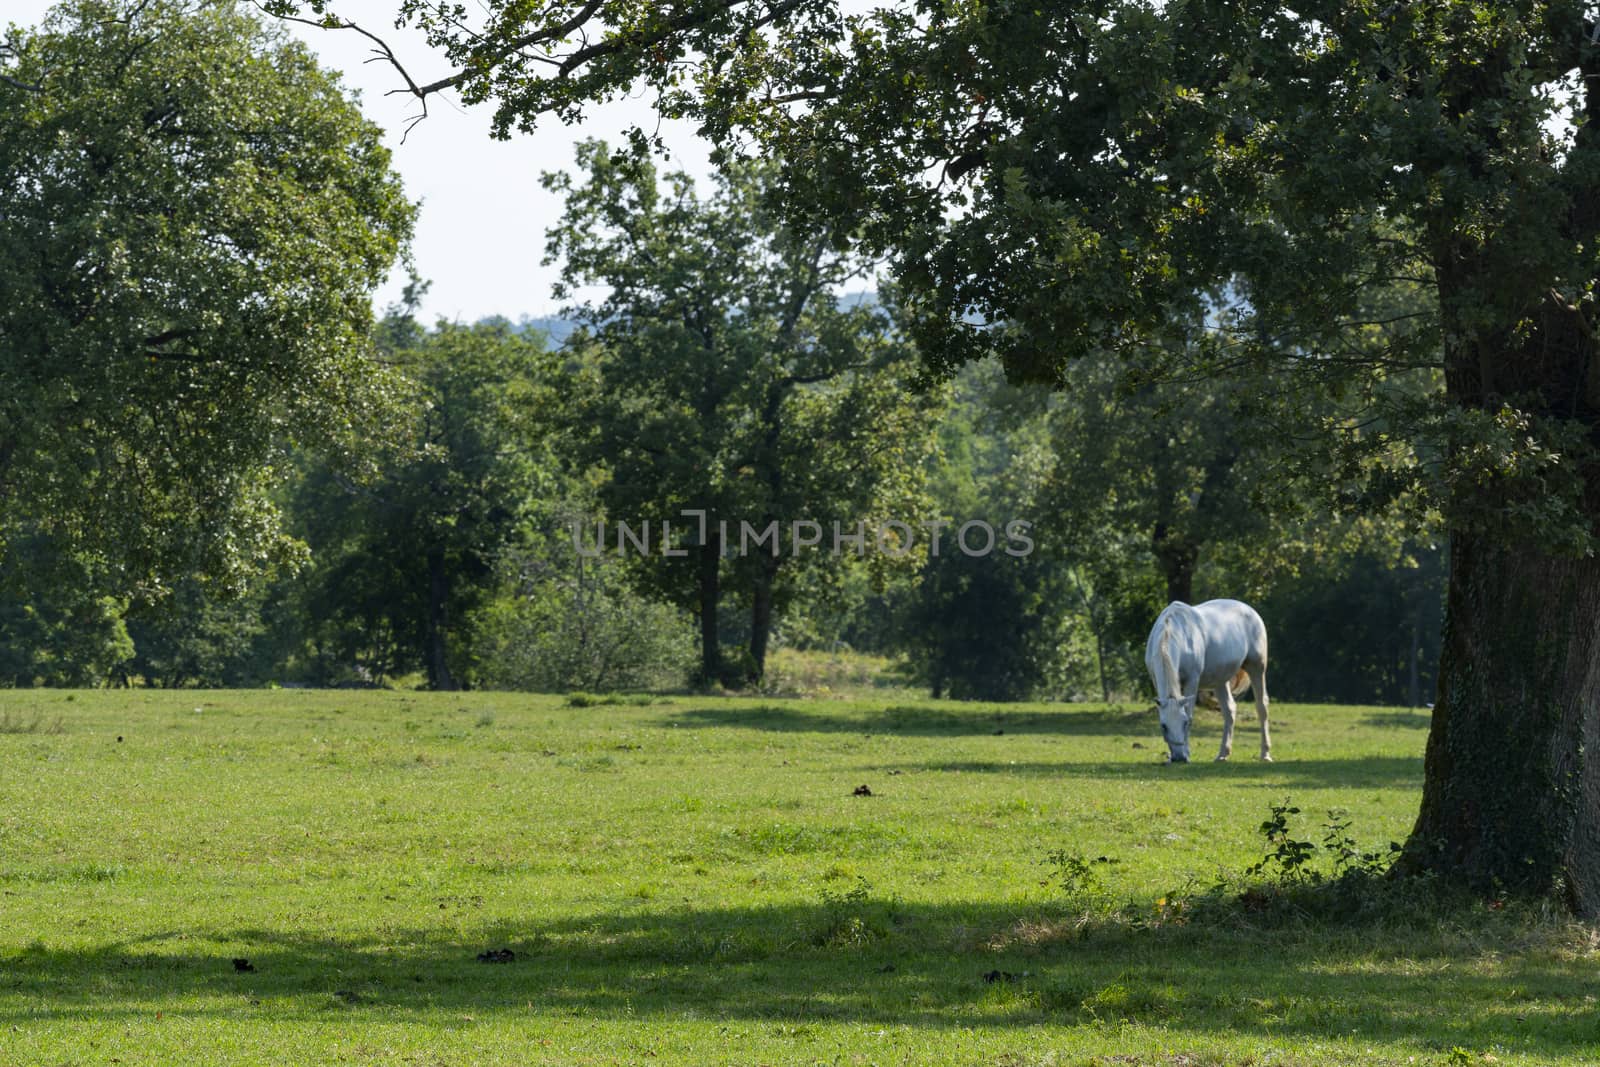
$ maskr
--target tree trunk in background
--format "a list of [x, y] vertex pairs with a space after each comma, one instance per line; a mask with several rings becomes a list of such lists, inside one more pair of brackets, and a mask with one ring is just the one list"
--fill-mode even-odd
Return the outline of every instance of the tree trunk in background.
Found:
[[1580, 915], [1600, 915], [1600, 761], [1586, 761], [1584, 753], [1600, 750], [1600, 561], [1551, 559], [1535, 551], [1488, 543], [1482, 536], [1454, 535], [1439, 689], [1426, 752], [1423, 803], [1400, 869], [1434, 870], [1447, 880], [1487, 891], [1497, 886], [1533, 892], [1562, 891]]
[[772, 624], [773, 592], [780, 561], [777, 557], [761, 556], [758, 561], [758, 568], [753, 596], [752, 615], [752, 627], [749, 648], [751, 662], [749, 682], [758, 682], [763, 678]]
[[701, 660], [699, 679], [700, 685], [709, 686], [722, 682], [723, 672], [718, 621], [720, 590], [721, 541], [714, 529], [708, 529], [708, 541], [699, 548], [698, 572]]
[[1108, 679], [1105, 666], [1106, 652], [1104, 639], [1097, 629], [1095, 636], [1096, 658], [1098, 676], [1102, 693], [1102, 701], [1109, 704], [1111, 699]]
[[[783, 402], [798, 381], [792, 377], [775, 384], [768, 392], [762, 411], [763, 436], [758, 467], [766, 487], [768, 511], [763, 515], [761, 529], [766, 529], [777, 519], [773, 511], [781, 510], [784, 493], [784, 471], [780, 456], [782, 432]], [[772, 622], [773, 594], [777, 571], [782, 563], [779, 556], [781, 536], [774, 543], [771, 555], [763, 555], [757, 560], [752, 604], [749, 675], [746, 683], [757, 683], [763, 678]], [[803, 295], [793, 308], [786, 332], [792, 332], [807, 298]]]
[[448, 624], [449, 577], [443, 550], [430, 550], [427, 556], [429, 584], [427, 635], [427, 668], [430, 686], [433, 690], [456, 690], [458, 687], [448, 667], [445, 636]]
[[1103, 702], [1110, 703], [1110, 690], [1106, 667], [1107, 645], [1104, 622], [1079, 575], [1073, 574], [1074, 587], [1079, 597], [1094, 640], [1097, 672], [1102, 694]]
[[1409, 706], [1414, 709], [1421, 706], [1420, 662], [1421, 646], [1421, 605], [1417, 604], [1412, 610], [1411, 625], [1411, 641], [1408, 662], [1408, 692]]
[[1165, 582], [1168, 600], [1193, 604], [1193, 576], [1198, 554], [1197, 548], [1187, 543], [1180, 533], [1171, 529], [1166, 523], [1158, 522], [1152, 531], [1152, 548]]

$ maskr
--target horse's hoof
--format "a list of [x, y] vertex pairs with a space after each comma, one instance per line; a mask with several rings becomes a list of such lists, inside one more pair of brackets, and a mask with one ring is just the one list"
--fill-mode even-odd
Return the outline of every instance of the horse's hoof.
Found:
[[1225, 754], [1216, 756], [1214, 762], [1224, 762], [1229, 759], [1229, 755]]
[[1260, 757], [1261, 761], [1266, 762], [1273, 762], [1273, 757], [1268, 753], [1263, 753]]

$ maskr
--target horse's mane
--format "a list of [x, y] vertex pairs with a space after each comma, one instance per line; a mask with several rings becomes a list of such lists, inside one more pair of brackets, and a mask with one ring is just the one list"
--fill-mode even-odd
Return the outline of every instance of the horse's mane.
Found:
[[1158, 655], [1167, 679], [1169, 696], [1179, 696], [1183, 692], [1178, 670], [1169, 651], [1169, 644], [1171, 633], [1171, 620], [1170, 616], [1163, 621], [1162, 630], [1157, 642]]

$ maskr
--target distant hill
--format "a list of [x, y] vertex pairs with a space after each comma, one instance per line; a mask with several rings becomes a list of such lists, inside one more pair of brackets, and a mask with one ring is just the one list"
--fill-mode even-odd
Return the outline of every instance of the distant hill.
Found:
[[[553, 348], [562, 345], [579, 327], [577, 320], [558, 316], [547, 316], [537, 317], [522, 315], [511, 327], [519, 332], [542, 331]], [[840, 298], [840, 306], [850, 308], [876, 302], [876, 293], [872, 291], [858, 291], [844, 294]], [[480, 321], [509, 321], [500, 316], [494, 316]]]
[[552, 347], [561, 346], [580, 324], [575, 320], [556, 316], [532, 317], [523, 315], [514, 326], [518, 332], [540, 331], [546, 335]]

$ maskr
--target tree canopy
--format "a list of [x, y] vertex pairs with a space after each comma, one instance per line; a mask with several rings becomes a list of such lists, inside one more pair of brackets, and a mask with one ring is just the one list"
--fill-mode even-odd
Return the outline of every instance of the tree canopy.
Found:
[[371, 294], [409, 240], [413, 217], [376, 126], [364, 120], [334, 75], [318, 67], [309, 51], [231, 4], [158, 0], [132, 5], [106, 0], [72, 0], [32, 30], [10, 30], [0, 54], [0, 378], [0, 543], [21, 531], [41, 531], [96, 560], [94, 578], [117, 590], [156, 595], [177, 575], [200, 572], [231, 583], [278, 551], [277, 518], [268, 494], [291, 444], [340, 441], [384, 393], [386, 377], [370, 358]]
[[[563, 174], [548, 175], [547, 184], [566, 195], [566, 214], [550, 235], [549, 258], [564, 261], [562, 296], [590, 283], [606, 287], [605, 297], [578, 309], [588, 333], [576, 342], [591, 355], [588, 396], [573, 413], [589, 431], [578, 436], [586, 457], [606, 471], [598, 493], [610, 518], [662, 534], [664, 521], [685, 536], [682, 558], [666, 557], [659, 543], [636, 571], [643, 584], [701, 615], [703, 678], [722, 678], [718, 606], [727, 592], [748, 599], [752, 616], [745, 674], [760, 678], [775, 609], [788, 597], [794, 571], [837, 556], [830, 551], [835, 523], [853, 534], [858, 522], [918, 517], [921, 457], [931, 435], [923, 404], [905, 388], [912, 355], [882, 306], [841, 300], [840, 287], [862, 277], [863, 263], [835, 252], [829, 230], [801, 231], [788, 226], [770, 202], [771, 168], [754, 165], [727, 168], [703, 197], [683, 173], [658, 178], [654, 166], [590, 141], [580, 148], [581, 182]], [[816, 524], [822, 542], [808, 554], [793, 544], [796, 521]], [[770, 539], [749, 552], [746, 528]]]
[[474, 676], [461, 632], [472, 612], [493, 595], [501, 553], [523, 540], [524, 529], [554, 482], [546, 432], [556, 375], [543, 335], [519, 333], [500, 320], [465, 326], [442, 323], [425, 332], [406, 311], [385, 318], [381, 335], [386, 357], [407, 383], [386, 447], [371, 449], [354, 465], [335, 458], [312, 463], [294, 485], [290, 508], [295, 528], [318, 557], [302, 588], [310, 631], [329, 665], [358, 663], [376, 680], [423, 668], [433, 689], [454, 689]]

